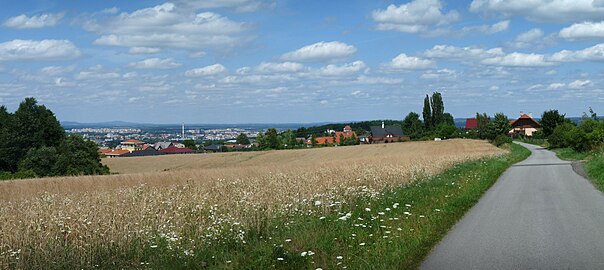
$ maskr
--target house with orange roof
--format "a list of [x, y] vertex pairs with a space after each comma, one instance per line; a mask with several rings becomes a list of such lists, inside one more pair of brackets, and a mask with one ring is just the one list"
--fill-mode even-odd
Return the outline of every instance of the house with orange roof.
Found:
[[[322, 145], [341, 144], [343, 139], [344, 140], [354, 138], [359, 138], [349, 125], [344, 127], [343, 131], [339, 132], [332, 132], [333, 136], [324, 136], [315, 138], [316, 144], [317, 145]], [[312, 142], [313, 141], [309, 140], [305, 142], [308, 146], [312, 145]]]
[[121, 142], [120, 145], [116, 148], [123, 150], [127, 150], [130, 152], [141, 150], [143, 150], [145, 143], [141, 141], [132, 139]]
[[116, 149], [112, 151], [104, 154], [108, 157], [118, 157], [125, 154], [130, 153], [131, 153], [131, 151], [123, 149]]
[[539, 122], [532, 118], [532, 114], [531, 113], [527, 114], [522, 114], [517, 120], [511, 121], [510, 126], [511, 124], [512, 128], [509, 132], [510, 135], [515, 136], [521, 135], [522, 136], [532, 136], [534, 132], [540, 130], [541, 126]]

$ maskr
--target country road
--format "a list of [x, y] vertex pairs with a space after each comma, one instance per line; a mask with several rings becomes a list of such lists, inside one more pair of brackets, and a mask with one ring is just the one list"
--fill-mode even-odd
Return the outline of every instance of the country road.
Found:
[[466, 215], [451, 230], [421, 265], [420, 269], [604, 269], [604, 195], [593, 187], [587, 180], [574, 172], [569, 162], [558, 159], [553, 152], [532, 145], [520, 143], [533, 152], [530, 157], [507, 170], [496, 183]]

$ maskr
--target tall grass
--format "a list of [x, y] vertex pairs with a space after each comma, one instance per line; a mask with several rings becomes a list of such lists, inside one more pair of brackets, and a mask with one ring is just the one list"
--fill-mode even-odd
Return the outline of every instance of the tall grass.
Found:
[[[243, 153], [204, 156], [202, 161], [195, 160], [196, 156], [181, 156], [186, 165], [177, 167], [170, 163], [168, 171], [118, 175], [21, 180], [0, 183], [0, 268], [112, 268], [152, 267], [153, 263], [178, 259], [183, 267], [200, 267], [216, 264], [217, 256], [210, 247], [230, 247], [237, 250], [253, 239], [262, 239], [264, 234], [292, 224], [275, 225], [275, 220], [288, 220], [292, 217], [312, 217], [342, 214], [345, 208], [361, 199], [374, 199], [384, 195], [383, 191], [411, 183], [439, 173], [459, 163], [499, 155], [506, 152], [481, 141], [454, 140], [442, 142], [427, 142], [273, 152], [263, 153]], [[205, 163], [216, 164], [217, 168], [205, 168]], [[127, 162], [138, 160], [122, 159]]]

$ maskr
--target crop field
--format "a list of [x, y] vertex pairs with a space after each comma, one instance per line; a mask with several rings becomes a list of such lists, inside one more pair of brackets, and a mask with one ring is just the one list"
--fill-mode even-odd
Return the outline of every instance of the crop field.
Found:
[[[339, 212], [343, 206], [357, 199], [379, 197], [386, 189], [403, 186], [436, 174], [462, 162], [500, 155], [507, 152], [483, 141], [467, 140], [449, 140], [437, 142], [416, 142], [300, 150], [129, 158], [116, 158], [103, 160], [116, 175], [36, 179], [0, 182], [0, 268], [8, 268], [117, 267], [154, 267], [149, 262], [154, 249], [169, 249], [169, 256], [178, 256], [182, 260], [193, 258], [199, 259], [200, 253], [215, 245], [245, 245], [250, 234], [268, 231], [271, 219], [296, 216], [321, 216]], [[211, 265], [214, 256], [203, 259]]]

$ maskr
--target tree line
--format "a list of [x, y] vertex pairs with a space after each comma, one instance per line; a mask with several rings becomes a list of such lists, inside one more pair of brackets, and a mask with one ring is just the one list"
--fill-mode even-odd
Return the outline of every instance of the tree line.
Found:
[[38, 105], [35, 98], [26, 98], [14, 113], [10, 113], [5, 106], [0, 106], [0, 179], [24, 178], [33, 177], [100, 174], [109, 174], [109, 168], [101, 164], [97, 145], [93, 142], [85, 140], [80, 135], [67, 135], [52, 111], [48, 109], [43, 105]]
[[589, 107], [589, 113], [584, 113], [580, 121], [576, 124], [567, 118], [565, 114], [561, 114], [556, 110], [545, 111], [542, 115], [541, 122], [542, 130], [533, 136], [538, 139], [540, 138], [547, 139], [551, 148], [572, 148], [576, 151], [584, 152], [596, 149], [604, 145], [604, 120], [598, 118], [597, 114]]

